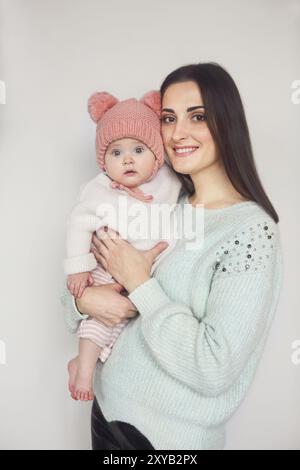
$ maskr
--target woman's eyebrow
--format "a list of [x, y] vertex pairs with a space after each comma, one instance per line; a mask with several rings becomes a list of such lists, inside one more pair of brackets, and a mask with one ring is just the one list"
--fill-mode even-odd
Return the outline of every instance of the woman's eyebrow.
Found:
[[[203, 109], [205, 109], [205, 106], [203, 105], [199, 105], [195, 106], [187, 108], [187, 112], [190, 112], [200, 108]], [[175, 111], [173, 109], [169, 108], [163, 108], [162, 111], [163, 112], [175, 113]]]
[[170, 108], [164, 108], [163, 107], [162, 112], [167, 112], [174, 113], [174, 110]]
[[195, 106], [187, 108], [187, 112], [190, 112], [200, 108], [205, 109], [205, 106], [203, 105], [197, 105], [199, 106]]

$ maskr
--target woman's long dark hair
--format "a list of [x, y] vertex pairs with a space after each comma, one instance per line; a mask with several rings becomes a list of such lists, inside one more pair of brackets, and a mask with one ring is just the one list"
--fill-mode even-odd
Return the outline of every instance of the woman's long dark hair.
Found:
[[[170, 73], [163, 82], [160, 89], [162, 98], [168, 86], [176, 83], [192, 81], [198, 85], [206, 110], [207, 124], [224, 165], [225, 170], [233, 186], [243, 197], [256, 202], [278, 223], [279, 217], [264, 190], [257, 171], [253, 155], [249, 132], [243, 106], [239, 92], [235, 83], [229, 74], [219, 65], [215, 63], [199, 63], [181, 67]], [[195, 191], [191, 177], [176, 172], [187, 192], [192, 195]]]

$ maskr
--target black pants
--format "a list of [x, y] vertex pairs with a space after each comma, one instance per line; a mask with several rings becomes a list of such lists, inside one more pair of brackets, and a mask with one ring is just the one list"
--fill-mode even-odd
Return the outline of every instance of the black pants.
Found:
[[155, 450], [146, 437], [132, 425], [124, 422], [118, 421], [107, 422], [103, 414], [95, 397], [93, 404], [91, 416], [92, 450], [99, 450]]

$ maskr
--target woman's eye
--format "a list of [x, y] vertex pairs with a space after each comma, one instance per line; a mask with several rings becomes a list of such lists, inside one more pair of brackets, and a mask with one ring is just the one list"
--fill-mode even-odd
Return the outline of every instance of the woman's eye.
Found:
[[204, 114], [197, 114], [193, 116], [192, 119], [197, 122], [201, 122], [206, 120], [206, 118]]
[[144, 150], [144, 148], [142, 147], [136, 147], [135, 151], [137, 152], [135, 153], [139, 153], [139, 154], [143, 152]]
[[161, 117], [161, 122], [167, 124], [176, 122], [175, 121], [175, 117], [173, 116], [165, 116]]

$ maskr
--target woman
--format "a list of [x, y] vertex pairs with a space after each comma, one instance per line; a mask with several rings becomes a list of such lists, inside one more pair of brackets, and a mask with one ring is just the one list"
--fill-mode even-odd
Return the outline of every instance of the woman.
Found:
[[111, 325], [140, 313], [126, 328], [118, 340], [107, 363], [98, 366], [95, 378], [96, 398], [92, 413], [93, 449], [222, 449], [225, 441], [225, 424], [244, 398], [253, 380], [277, 304], [282, 282], [282, 265], [277, 213], [265, 193], [255, 168], [247, 125], [239, 93], [231, 77], [220, 65], [208, 63], [184, 66], [169, 74], [161, 86], [162, 104], [162, 133], [165, 149], [175, 172], [180, 176], [186, 191], [179, 201], [181, 211], [185, 204], [204, 204], [204, 246], [197, 250], [187, 250], [184, 237], [178, 242], [174, 251], [164, 259], [150, 278], [150, 270], [154, 259], [166, 247], [161, 243], [147, 253], [140, 252], [110, 231], [102, 234], [101, 241], [94, 239], [96, 257], [129, 294], [126, 298], [108, 287], [88, 288], [76, 305], [66, 291], [64, 298], [67, 323], [72, 331], [76, 330], [79, 321], [87, 314]]

